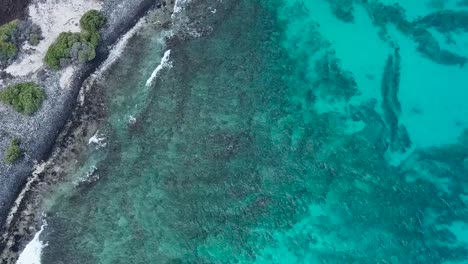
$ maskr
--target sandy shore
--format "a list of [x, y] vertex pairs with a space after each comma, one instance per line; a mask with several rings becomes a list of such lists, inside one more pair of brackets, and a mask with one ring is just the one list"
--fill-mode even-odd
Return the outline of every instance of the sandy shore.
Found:
[[80, 32], [79, 21], [82, 15], [87, 11], [93, 9], [98, 10], [102, 10], [102, 3], [97, 0], [63, 0], [59, 2], [47, 1], [35, 1], [28, 7], [30, 20], [41, 28], [44, 39], [40, 41], [37, 46], [31, 46], [27, 44], [23, 45], [23, 50], [27, 54], [6, 68], [6, 72], [14, 76], [25, 76], [36, 73], [44, 66], [43, 61], [48, 48], [55, 40], [61, 32]]
[[[40, 228], [40, 222], [35, 222], [41, 217], [28, 210], [33, 206], [34, 202], [30, 201], [26, 202], [31, 195], [23, 189], [27, 181], [29, 189], [36, 186], [38, 182], [30, 179], [38, 180], [43, 176], [41, 173], [31, 174], [35, 167], [50, 156], [53, 146], [68, 120], [85, 110], [79, 108], [72, 117], [79, 93], [84, 81], [95, 71], [108, 56], [112, 47], [123, 34], [132, 28], [151, 7], [158, 6], [159, 0], [136, 0], [132, 1], [118, 0], [105, 0], [100, 3], [92, 0], [87, 7], [100, 8], [109, 20], [102, 32], [102, 44], [98, 47], [96, 60], [85, 65], [70, 67], [58, 72], [51, 72], [33, 63], [22, 72], [20, 67], [16, 71], [13, 65], [9, 73], [17, 75], [2, 81], [6, 83], [12, 83], [25, 80], [35, 80], [44, 87], [47, 98], [40, 110], [33, 117], [24, 117], [6, 107], [0, 106], [0, 136], [0, 150], [4, 150], [12, 137], [19, 137], [27, 156], [16, 164], [10, 167], [0, 162], [0, 224], [3, 228], [4, 234], [0, 242], [0, 248], [2, 252], [1, 263], [13, 263], [18, 251], [25, 247], [25, 241], [29, 241]], [[78, 10], [77, 14], [85, 10], [84, 6], [76, 5], [79, 1], [63, 0], [58, 2], [66, 3], [68, 10]], [[15, 65], [19, 65], [25, 61], [39, 57], [43, 50], [39, 48], [30, 51], [31, 58], [21, 56]], [[31, 5], [30, 9], [45, 10], [44, 0], [38, 0]], [[24, 216], [30, 222], [38, 224], [35, 226], [25, 226], [21, 224]], [[51, 36], [61, 32], [51, 30]], [[69, 123], [69, 127], [77, 126], [74, 122]], [[8, 215], [14, 203], [13, 214]], [[61, 20], [62, 26], [66, 25], [67, 21]], [[59, 139], [58, 144], [66, 144]], [[22, 191], [21, 199], [16, 199]], [[48, 0], [56, 4], [57, 1]], [[53, 39], [46, 35], [46, 39]], [[0, 153], [1, 160], [4, 153]], [[61, 135], [67, 134], [66, 130]]]

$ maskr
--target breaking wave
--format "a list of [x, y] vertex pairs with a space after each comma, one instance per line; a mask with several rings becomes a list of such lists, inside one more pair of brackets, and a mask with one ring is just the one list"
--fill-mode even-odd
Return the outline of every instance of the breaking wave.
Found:
[[152, 73], [149, 79], [147, 80], [146, 85], [148, 87], [152, 85], [156, 77], [158, 77], [159, 74], [162, 69], [166, 68], [170, 68], [172, 67], [172, 63], [170, 60], [170, 58], [171, 50], [167, 50], [164, 54], [161, 60], [161, 62], [155, 69]]

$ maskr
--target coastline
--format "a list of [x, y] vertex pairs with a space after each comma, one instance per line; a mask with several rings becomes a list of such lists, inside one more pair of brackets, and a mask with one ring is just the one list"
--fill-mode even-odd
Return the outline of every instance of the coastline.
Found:
[[[141, 23], [155, 27], [161, 30], [168, 30], [172, 32], [166, 42], [168, 49], [186, 40], [199, 37], [212, 32], [212, 27], [190, 22], [185, 13], [189, 11], [191, 15], [203, 16], [203, 6], [192, 5], [187, 9], [186, 3], [191, 1], [183, 0], [167, 1], [165, 5], [158, 1], [151, 1], [139, 0], [139, 3], [131, 3], [130, 5], [139, 7], [134, 9], [132, 13], [128, 13], [128, 7], [119, 6], [121, 12], [126, 13], [126, 24], [117, 19], [119, 27], [114, 27], [113, 31], [107, 27], [101, 32], [105, 43], [99, 46], [96, 59], [75, 72], [70, 85], [76, 93], [70, 100], [72, 105], [62, 128], [57, 134], [46, 155], [46, 161], [35, 165], [34, 170], [26, 175], [27, 181], [14, 197], [16, 198], [9, 208], [8, 220], [4, 227], [4, 231], [0, 240], [0, 263], [15, 263], [23, 249], [32, 243], [41, 241], [37, 240], [31, 241], [43, 227], [44, 219], [42, 197], [47, 193], [53, 191], [57, 184], [66, 180], [67, 173], [71, 171], [76, 164], [76, 160], [83, 154], [88, 146], [90, 138], [97, 135], [97, 128], [101, 120], [104, 120], [107, 110], [103, 100], [104, 89], [101, 85], [101, 77], [105, 77], [106, 71], [117, 59], [134, 33], [141, 27]], [[113, 18], [119, 18], [123, 15], [111, 7], [118, 4], [113, 0], [104, 0], [103, 11], [107, 16], [106, 8], [112, 9]], [[90, 177], [78, 183], [77, 188], [84, 190], [95, 182], [91, 170]], [[231, 5], [226, 6], [219, 4], [224, 9], [230, 9]], [[109, 41], [109, 36], [116, 38], [114, 42]]]
[[[11, 219], [6, 263], [14, 262], [15, 257], [26, 242], [20, 260], [34, 244], [39, 248], [37, 263], [143, 263], [183, 261], [190, 262], [248, 262], [257, 261], [299, 263], [303, 260], [331, 262], [347, 259], [369, 264], [378, 257], [384, 262], [422, 261], [427, 263], [448, 261], [455, 263], [466, 257], [467, 191], [464, 187], [468, 153], [466, 142], [429, 149], [418, 148], [399, 160], [390, 156], [393, 152], [390, 147], [402, 141], [398, 128], [431, 115], [425, 108], [409, 120], [404, 115], [409, 104], [403, 91], [419, 92], [404, 75], [411, 74], [413, 80], [423, 81], [422, 76], [437, 75], [426, 67], [431, 63], [418, 61], [426, 74], [418, 76], [406, 63], [419, 57], [411, 45], [401, 40], [397, 42], [404, 54], [400, 69], [394, 46], [387, 46], [384, 40], [375, 41], [386, 47], [382, 50], [365, 49], [374, 58], [366, 63], [375, 69], [369, 83], [361, 84], [359, 77], [369, 73], [360, 67], [357, 50], [348, 46], [359, 47], [373, 36], [378, 38], [369, 20], [365, 32], [348, 30], [359, 35], [358, 41], [338, 32], [339, 37], [327, 37], [297, 29], [313, 27], [316, 20], [321, 29], [335, 25], [325, 21], [334, 16], [326, 2], [319, 0], [305, 4], [313, 14], [283, 24], [277, 15], [245, 0], [227, 18], [217, 6], [216, 14], [227, 21], [213, 27], [211, 36], [187, 41], [170, 27], [168, 40], [156, 31], [159, 27], [152, 11], [123, 36], [101, 65], [81, 85], [74, 110], [52, 151], [52, 157], [38, 168], [35, 181], [31, 180], [23, 190]], [[345, 44], [343, 50], [354, 53], [348, 57], [328, 45], [327, 41]], [[348, 101], [372, 89], [375, 93], [366, 100]], [[304, 76], [303, 61], [310, 62], [313, 76]], [[440, 80], [452, 85], [454, 67]], [[440, 87], [426, 85], [423, 93], [429, 95]], [[25, 241], [43, 225], [45, 232], [38, 231], [31, 242]], [[197, 21], [200, 25], [211, 26], [206, 20]], [[292, 31], [279, 28], [292, 24]], [[437, 109], [437, 100], [427, 105]], [[278, 33], [287, 36], [302, 36], [283, 39]], [[444, 111], [446, 119], [455, 117]], [[289, 7], [283, 15], [291, 16]], [[137, 30], [136, 37], [127, 36]]]
[[[48, 116], [40, 116], [42, 124], [37, 126], [33, 123], [26, 124], [33, 128], [34, 138], [28, 141], [27, 149], [28, 157], [13, 167], [0, 169], [0, 176], [7, 180], [2, 186], [0, 201], [0, 223], [3, 228], [3, 236], [0, 242], [0, 248], [2, 252], [1, 263], [13, 263], [21, 250], [40, 228], [40, 215], [35, 214], [33, 207], [37, 202], [33, 189], [40, 192], [45, 178], [46, 171], [52, 169], [46, 165], [52, 165], [52, 162], [42, 163], [38, 166], [44, 169], [32, 174], [33, 169], [37, 164], [36, 160], [43, 160], [59, 152], [62, 148], [66, 149], [67, 140], [74, 137], [73, 132], [85, 119], [91, 118], [88, 114], [92, 110], [88, 105], [87, 99], [99, 99], [99, 96], [88, 96], [81, 103], [77, 104], [78, 95], [89, 84], [87, 80], [100, 66], [107, 58], [111, 51], [111, 46], [116, 44], [122, 36], [132, 28], [152, 8], [161, 6], [160, 1], [148, 0], [141, 0], [129, 2], [118, 0], [104, 0], [102, 4], [102, 11], [108, 18], [108, 23], [102, 32], [102, 43], [98, 47], [96, 59], [89, 63], [80, 67], [76, 67], [74, 72], [70, 77], [68, 89], [62, 96], [61, 105], [55, 105], [56, 109], [52, 112], [45, 111]], [[63, 75], [40, 72], [46, 78], [50, 78], [57, 85]], [[30, 224], [36, 223], [35, 227], [25, 226], [23, 220]], [[48, 176], [56, 177], [55, 172]], [[98, 88], [92, 92], [99, 92]]]

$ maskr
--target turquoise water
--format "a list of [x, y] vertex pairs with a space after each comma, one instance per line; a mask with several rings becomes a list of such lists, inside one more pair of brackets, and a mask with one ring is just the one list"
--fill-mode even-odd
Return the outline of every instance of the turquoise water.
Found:
[[[184, 12], [208, 33], [195, 38], [173, 38], [164, 46], [157, 30], [149, 26], [133, 39], [122, 57], [105, 76], [106, 117], [98, 131], [107, 137], [107, 147], [96, 149], [91, 145], [70, 176], [72, 183], [96, 165], [99, 180], [77, 186], [64, 184], [66, 194], [46, 196], [48, 225], [41, 238], [49, 244], [43, 251], [42, 263], [412, 263], [468, 264], [468, 140], [466, 130], [468, 123], [468, 73], [465, 63], [468, 52], [468, 4], [464, 1], [440, 1], [264, 0], [227, 0], [189, 4]], [[152, 82], [146, 83], [168, 49], [169, 61]]]

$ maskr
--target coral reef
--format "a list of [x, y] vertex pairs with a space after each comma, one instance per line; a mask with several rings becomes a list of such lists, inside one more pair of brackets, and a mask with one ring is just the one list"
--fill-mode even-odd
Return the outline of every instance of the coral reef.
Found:
[[388, 38], [386, 25], [390, 24], [394, 24], [401, 32], [410, 37], [418, 44], [417, 50], [428, 58], [437, 63], [445, 65], [458, 65], [463, 66], [467, 60], [466, 56], [459, 55], [451, 51], [441, 48], [439, 43], [427, 29], [429, 27], [433, 27], [440, 31], [445, 33], [459, 29], [468, 30], [468, 12], [460, 11], [440, 11], [429, 15], [413, 22], [408, 20], [404, 10], [399, 4], [388, 5], [375, 1], [370, 1], [367, 3], [363, 2], [366, 9], [374, 24], [382, 29], [382, 38]]
[[333, 53], [327, 53], [320, 59], [316, 61], [315, 68], [316, 74], [318, 78], [313, 85], [317, 87], [319, 86], [323, 88], [327, 91], [327, 94], [333, 95], [334, 98], [343, 98], [347, 102], [350, 98], [358, 93], [357, 84], [353, 77], [351, 72], [346, 71], [341, 68], [339, 59], [337, 59]]

